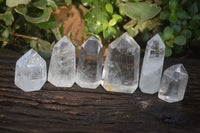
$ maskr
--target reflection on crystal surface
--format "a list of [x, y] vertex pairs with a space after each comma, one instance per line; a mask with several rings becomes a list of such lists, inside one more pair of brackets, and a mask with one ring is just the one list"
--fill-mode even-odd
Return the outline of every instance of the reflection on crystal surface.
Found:
[[101, 43], [94, 37], [93, 36], [89, 38], [88, 39], [83, 45], [82, 45], [80, 54], [79, 59], [77, 71], [76, 78], [76, 83], [80, 86], [86, 88], [92, 88], [94, 89], [98, 87], [100, 83], [102, 74], [102, 67], [103, 47]]
[[70, 87], [73, 85], [75, 78], [75, 74], [76, 68], [75, 63], [75, 48], [74, 46], [69, 39], [65, 36], [55, 44], [53, 49], [50, 63], [48, 77], [48, 81], [57, 87]]
[[109, 45], [107, 54], [106, 59], [104, 64], [102, 86], [108, 91], [112, 91], [128, 93], [132, 93], [137, 89], [138, 85], [139, 69], [140, 49], [139, 45], [137, 43], [128, 33], [124, 33], [123, 35], [118, 38]]
[[19, 59], [18, 59], [16, 63], [15, 74], [15, 85], [22, 89], [24, 91], [28, 92], [33, 91], [40, 90], [46, 81], [46, 77], [47, 73], [46, 63], [42, 57], [35, 51], [32, 49], [26, 53]]
[[161, 77], [165, 53], [165, 46], [163, 42], [158, 34], [156, 34], [153, 38], [148, 41], [147, 44], [143, 61], [143, 63], [140, 77], [140, 81], [139, 86], [142, 92], [150, 94], [156, 93], [159, 90]]
[[163, 75], [159, 92], [158, 97], [161, 99], [171, 103], [171, 102], [175, 102], [180, 101], [183, 99], [187, 84], [188, 80], [188, 76], [187, 72], [182, 64], [176, 64], [178, 65], [174, 65], [165, 70]]

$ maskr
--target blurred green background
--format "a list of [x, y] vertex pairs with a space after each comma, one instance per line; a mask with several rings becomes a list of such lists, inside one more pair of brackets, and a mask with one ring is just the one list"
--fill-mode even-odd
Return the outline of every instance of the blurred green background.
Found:
[[49, 57], [52, 49], [54, 45], [63, 35], [67, 35], [72, 41], [78, 50], [87, 37], [94, 35], [104, 44], [105, 49], [109, 43], [121, 35], [122, 33], [127, 32], [140, 44], [142, 53], [145, 49], [146, 43], [151, 37], [157, 33], [159, 33], [163, 40], [166, 46], [166, 57], [186, 57], [199, 58], [200, 56], [200, 8], [200, 1], [194, 0], [73, 0], [0, 0], [0, 47], [11, 49], [20, 52], [24, 52], [32, 48], [39, 52], [44, 57]]

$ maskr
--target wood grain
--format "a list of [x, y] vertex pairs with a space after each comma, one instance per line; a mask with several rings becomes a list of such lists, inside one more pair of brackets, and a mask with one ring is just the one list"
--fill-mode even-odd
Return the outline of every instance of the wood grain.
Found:
[[144, 94], [138, 89], [134, 94], [125, 94], [121, 93], [107, 92], [100, 86], [95, 90], [84, 88], [80, 88], [78, 85], [74, 84], [72, 88], [57, 88], [53, 86], [48, 82], [47, 82], [40, 91], [26, 93], [22, 91], [14, 85], [14, 78], [15, 62], [20, 56], [19, 54], [8, 50], [0, 49], [0, 133], [8, 133], [12, 132], [16, 133], [20, 132], [24, 133], [69, 132], [116, 132], [133, 133], [137, 132], [142, 133], [167, 133], [171, 132], [180, 133], [199, 133], [200, 131], [200, 59], [169, 59], [165, 60], [164, 69], [173, 64], [182, 63], [186, 68], [189, 74], [189, 80], [184, 100], [180, 102], [170, 104], [158, 99], [157, 94], [151, 95]]

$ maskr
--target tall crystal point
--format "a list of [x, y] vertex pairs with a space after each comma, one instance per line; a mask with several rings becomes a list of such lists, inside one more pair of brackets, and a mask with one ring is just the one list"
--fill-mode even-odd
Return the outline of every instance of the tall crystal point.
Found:
[[33, 91], [40, 90], [46, 81], [47, 76], [47, 72], [46, 63], [44, 59], [35, 51], [32, 49], [26, 53], [19, 59], [18, 59], [16, 63], [15, 74], [15, 85], [23, 90], [23, 91], [28, 92]]
[[102, 65], [103, 47], [101, 43], [94, 37], [92, 36], [82, 45], [80, 54], [79, 59], [77, 71], [76, 78], [76, 83], [81, 87], [88, 88], [92, 88], [94, 89], [100, 85], [102, 74]]
[[63, 38], [56, 43], [53, 49], [51, 58], [50, 63], [48, 77], [48, 81], [57, 87], [70, 87], [73, 85], [75, 78], [75, 73], [76, 69], [75, 62], [76, 64], [75, 57], [75, 48], [74, 46], [69, 39], [65, 36]]
[[147, 42], [147, 44], [143, 61], [140, 78], [139, 87], [143, 93], [153, 94], [157, 92], [159, 90], [161, 77], [162, 73], [163, 64], [165, 53], [165, 46], [162, 40], [158, 34], [157, 34]]
[[158, 95], [159, 98], [170, 103], [175, 102], [181, 101], [184, 97], [185, 92], [188, 80], [188, 75], [186, 70], [182, 64], [176, 64], [178, 65], [174, 65], [165, 70], [162, 79], [160, 89]]
[[114, 41], [109, 45], [107, 54], [106, 59], [104, 64], [103, 75], [103, 79], [102, 84], [104, 88], [108, 91], [112, 91], [128, 93], [132, 93], [137, 89], [138, 85], [139, 72], [140, 54], [140, 47], [137, 43], [128, 33], [125, 33], [122, 35]]

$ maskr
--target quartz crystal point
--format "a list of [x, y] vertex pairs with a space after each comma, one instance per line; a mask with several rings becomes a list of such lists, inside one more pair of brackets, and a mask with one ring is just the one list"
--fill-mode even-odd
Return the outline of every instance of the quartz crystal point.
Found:
[[94, 37], [92, 36], [81, 46], [81, 48], [78, 65], [76, 77], [76, 83], [81, 87], [86, 88], [90, 88], [95, 89], [100, 85], [102, 74], [102, 67], [103, 47], [101, 43]]
[[153, 94], [157, 92], [159, 90], [161, 77], [162, 73], [163, 64], [165, 53], [165, 46], [162, 40], [158, 34], [157, 34], [147, 42], [147, 44], [143, 61], [140, 78], [139, 87], [143, 93]]
[[44, 59], [35, 51], [32, 49], [26, 53], [19, 59], [18, 59], [16, 63], [15, 74], [15, 85], [23, 90], [23, 91], [28, 92], [33, 91], [40, 90], [46, 81], [47, 76], [47, 72], [46, 63]]
[[69, 39], [65, 36], [63, 38], [56, 43], [53, 49], [51, 58], [50, 63], [48, 77], [48, 81], [57, 87], [70, 87], [73, 85], [75, 78], [75, 73], [76, 69], [75, 62], [76, 64], [75, 57], [75, 48], [74, 46]]
[[178, 65], [174, 65], [165, 70], [162, 79], [160, 89], [158, 95], [159, 98], [165, 101], [170, 103], [175, 102], [181, 101], [183, 99], [187, 84], [188, 80], [188, 75], [186, 70], [182, 64], [176, 64]]
[[139, 72], [140, 54], [140, 47], [137, 43], [128, 33], [125, 33], [115, 40], [109, 45], [107, 54], [106, 59], [104, 64], [102, 85], [107, 91], [111, 91], [128, 93], [132, 93], [137, 89], [138, 85]]

